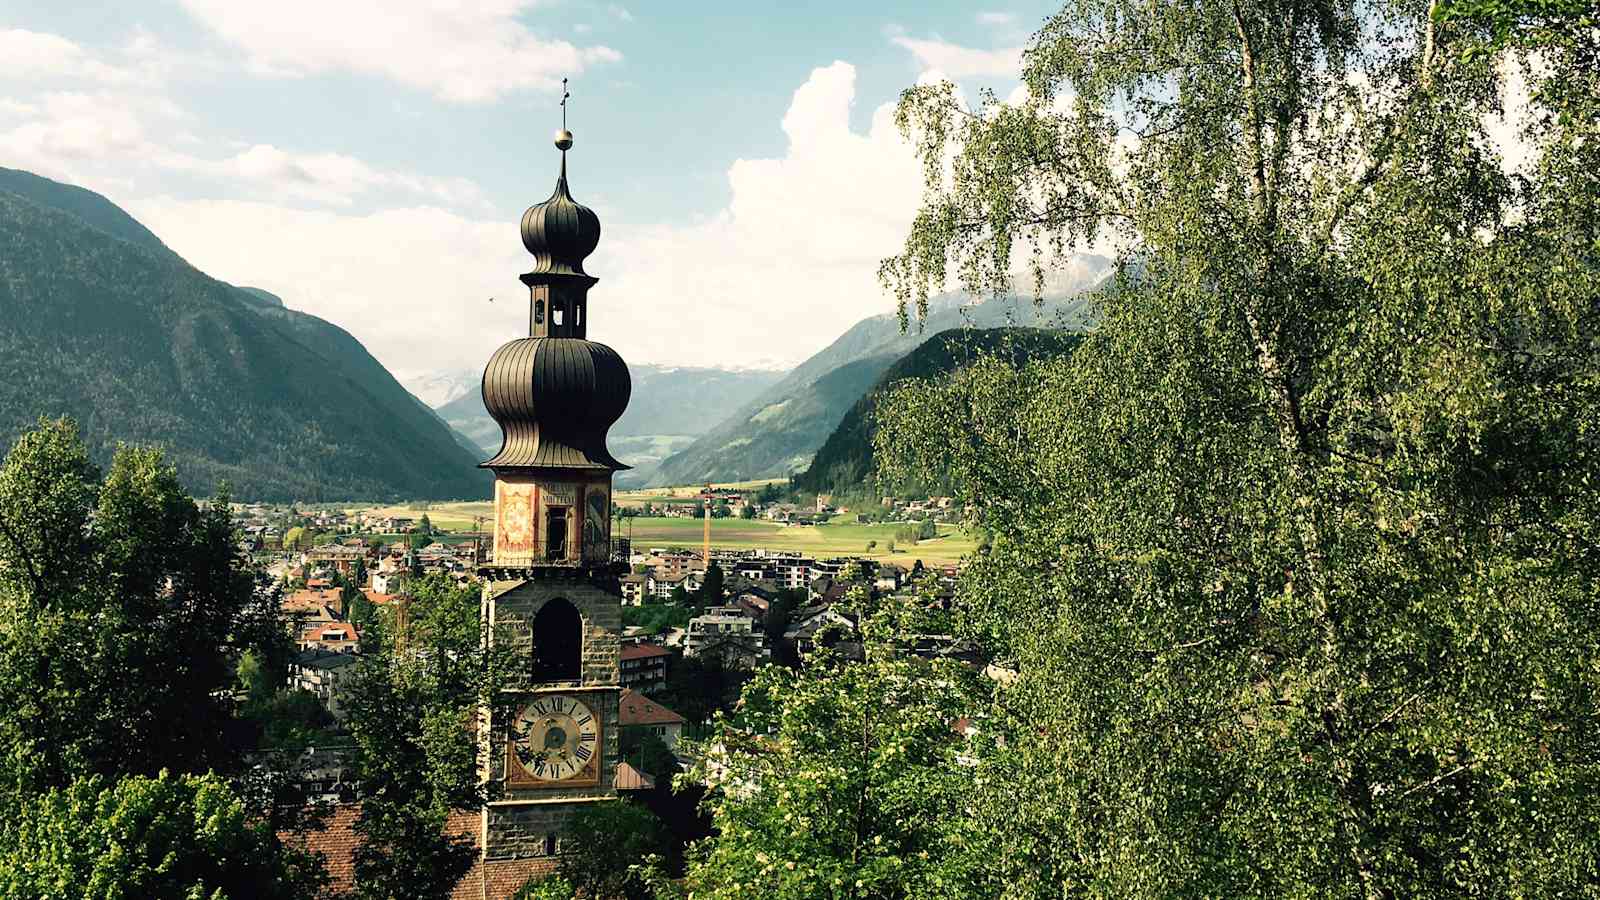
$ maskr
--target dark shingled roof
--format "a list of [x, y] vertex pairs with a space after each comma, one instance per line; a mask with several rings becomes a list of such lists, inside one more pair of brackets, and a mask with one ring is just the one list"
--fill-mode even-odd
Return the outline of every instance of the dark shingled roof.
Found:
[[491, 358], [483, 375], [482, 391], [485, 408], [500, 425], [504, 434], [501, 450], [481, 466], [490, 468], [542, 466], [618, 470], [629, 468], [611, 456], [605, 444], [607, 430], [625, 411], [631, 392], [631, 378], [622, 357], [603, 344], [572, 337], [526, 337], [506, 343]]
[[563, 152], [559, 178], [552, 196], [545, 201], [530, 207], [521, 219], [521, 235], [525, 248], [536, 258], [531, 274], [585, 275], [581, 262], [597, 247], [601, 231], [599, 219], [593, 211], [575, 201], [569, 190], [566, 171], [566, 154]]

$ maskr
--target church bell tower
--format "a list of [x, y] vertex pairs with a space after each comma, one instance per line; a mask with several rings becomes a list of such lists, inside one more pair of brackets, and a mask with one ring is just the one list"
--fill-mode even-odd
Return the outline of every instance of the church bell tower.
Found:
[[483, 714], [484, 777], [500, 786], [500, 798], [483, 809], [481, 846], [485, 862], [550, 858], [562, 853], [565, 822], [580, 805], [616, 797], [614, 775], [619, 752], [619, 733], [621, 595], [610, 547], [612, 473], [625, 468], [606, 449], [607, 431], [624, 412], [632, 389], [627, 365], [611, 348], [588, 340], [588, 293], [598, 280], [584, 272], [583, 261], [597, 247], [601, 230], [596, 213], [572, 199], [565, 160], [574, 138], [564, 127], [555, 138], [561, 154], [560, 173], [550, 198], [529, 208], [521, 219], [521, 238], [534, 263], [520, 279], [529, 289], [528, 334], [502, 345], [488, 362], [482, 381], [483, 404], [504, 432], [501, 450], [481, 465], [495, 475], [493, 559], [481, 567], [483, 608], [494, 641], [515, 657], [514, 674], [499, 703]]

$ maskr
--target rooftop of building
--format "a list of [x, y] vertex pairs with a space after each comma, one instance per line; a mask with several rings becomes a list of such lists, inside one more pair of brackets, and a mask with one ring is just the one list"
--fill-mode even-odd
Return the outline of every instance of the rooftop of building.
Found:
[[652, 725], [683, 724], [686, 720], [680, 715], [633, 690], [625, 688], [621, 693], [619, 709], [619, 725], [625, 727], [631, 726]]

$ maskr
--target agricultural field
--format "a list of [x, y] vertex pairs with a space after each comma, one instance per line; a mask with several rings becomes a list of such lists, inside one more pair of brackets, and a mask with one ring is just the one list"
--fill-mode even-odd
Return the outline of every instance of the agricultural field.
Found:
[[[726, 518], [712, 520], [712, 546], [728, 549], [764, 549], [801, 552], [821, 556], [859, 556], [905, 564], [920, 559], [926, 564], [954, 563], [975, 550], [975, 541], [956, 526], [940, 525], [938, 537], [915, 544], [899, 541], [892, 556], [886, 547], [903, 523], [866, 524], [844, 523], [813, 526], [787, 526], [767, 521]], [[624, 516], [616, 520], [616, 537], [630, 537], [636, 548], [663, 546], [698, 548], [702, 541], [703, 519]], [[351, 508], [351, 514], [366, 509], [379, 514], [420, 518], [425, 512], [435, 527], [446, 531], [471, 532], [475, 517], [481, 517], [484, 532], [492, 531], [493, 503], [486, 501]], [[698, 488], [676, 488], [626, 493], [638, 498], [631, 501], [618, 491], [617, 503], [632, 506], [663, 499], [688, 499]], [[737, 489], [757, 489], [766, 482], [744, 482]], [[865, 550], [868, 541], [877, 541], [872, 551]], [[678, 491], [677, 496], [664, 491]]]
[[[703, 484], [689, 486], [663, 487], [618, 491], [614, 493], [613, 500], [617, 505], [627, 507], [637, 507], [647, 503], [680, 502], [696, 500], [704, 489]], [[751, 481], [714, 483], [713, 488], [754, 493], [769, 484], [784, 483], [786, 479], [767, 479]]]
[[409, 517], [417, 520], [424, 514], [428, 515], [431, 524], [437, 529], [448, 531], [471, 531], [474, 526], [474, 517], [482, 517], [482, 526], [486, 531], [492, 530], [493, 512], [493, 501], [482, 501], [418, 504], [405, 504], [347, 508], [346, 513], [371, 512], [378, 515]]
[[[955, 526], [940, 524], [938, 537], [915, 544], [899, 541], [892, 556], [886, 547], [904, 523], [862, 524], [830, 524], [814, 526], [786, 526], [766, 521], [725, 518], [712, 521], [712, 546], [727, 549], [764, 549], [802, 552], [819, 556], [859, 556], [905, 564], [920, 559], [926, 564], [953, 563], [976, 550], [974, 540]], [[619, 537], [630, 537], [636, 549], [658, 546], [699, 547], [702, 539], [703, 520], [682, 518], [635, 517], [618, 519], [615, 526]], [[878, 543], [871, 552], [865, 550], [869, 540]]]

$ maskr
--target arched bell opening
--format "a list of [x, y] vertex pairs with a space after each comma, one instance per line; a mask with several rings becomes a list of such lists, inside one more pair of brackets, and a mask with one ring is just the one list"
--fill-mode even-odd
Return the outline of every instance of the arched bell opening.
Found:
[[576, 682], [581, 680], [581, 663], [583, 640], [583, 621], [581, 615], [573, 604], [562, 598], [554, 598], [547, 602], [536, 615], [532, 623], [532, 676], [535, 683], [564, 682]]

